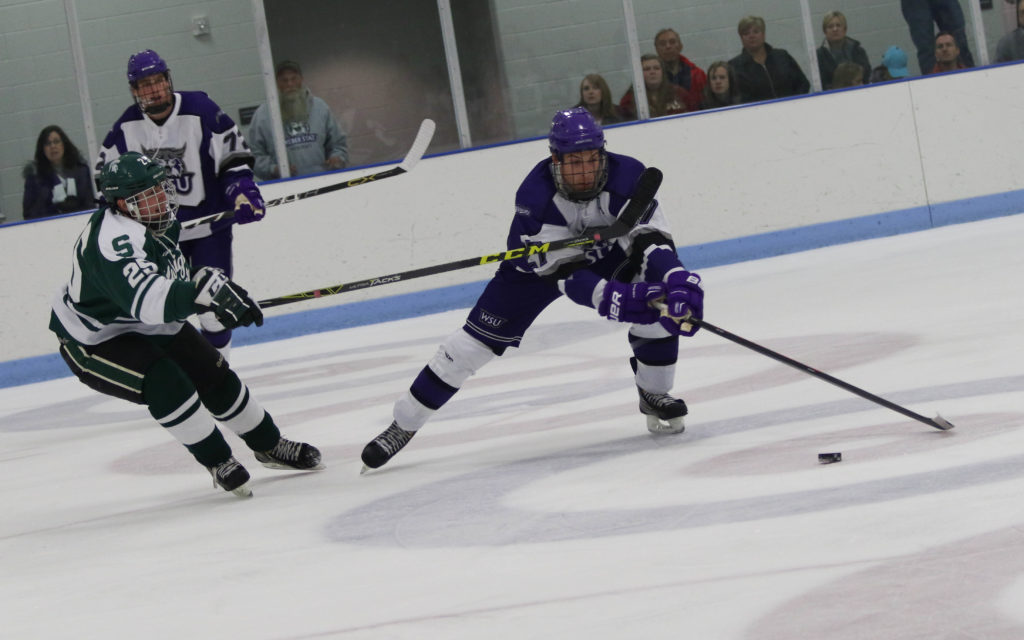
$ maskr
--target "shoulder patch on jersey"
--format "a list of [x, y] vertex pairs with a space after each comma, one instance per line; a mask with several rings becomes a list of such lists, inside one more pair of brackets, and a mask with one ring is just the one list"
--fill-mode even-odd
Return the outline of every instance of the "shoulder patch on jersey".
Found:
[[126, 217], [112, 212], [108, 210], [103, 217], [96, 237], [97, 247], [104, 259], [112, 262], [145, 256], [144, 244], [146, 231], [144, 226]]
[[530, 208], [526, 205], [517, 203], [515, 207], [515, 214], [517, 215], [530, 216], [532, 212]]

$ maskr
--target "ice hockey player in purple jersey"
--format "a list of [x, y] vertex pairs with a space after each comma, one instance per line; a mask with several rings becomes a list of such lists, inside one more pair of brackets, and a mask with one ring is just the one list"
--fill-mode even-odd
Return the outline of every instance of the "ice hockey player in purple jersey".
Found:
[[320, 452], [313, 446], [283, 438], [272, 417], [263, 409], [220, 354], [186, 320], [194, 313], [209, 312], [226, 327], [262, 323], [262, 312], [245, 290], [216, 268], [205, 266], [190, 270], [176, 242], [181, 228], [175, 217], [176, 202], [173, 185], [163, 167], [137, 152], [127, 152], [105, 166], [98, 182], [108, 205], [94, 212], [74, 247], [71, 276], [53, 302], [50, 325], [60, 341], [59, 352], [73, 373], [91, 389], [141, 405], [213, 475], [215, 485], [243, 497], [251, 496], [248, 471], [237, 461], [214, 421], [236, 432], [263, 465], [277, 469], [308, 470], [320, 468]]
[[[179, 201], [178, 220], [185, 221], [228, 210], [234, 210], [234, 221], [243, 224], [262, 219], [266, 206], [253, 177], [254, 156], [235, 123], [207, 94], [197, 91], [175, 92], [168, 65], [154, 50], [145, 50], [130, 56], [127, 66], [127, 77], [135, 103], [125, 111], [105, 137], [95, 167], [97, 180], [104, 166], [128, 151], [139, 152], [164, 166], [177, 191]], [[194, 268], [204, 266], [215, 267], [232, 277], [232, 220], [227, 219], [182, 231], [181, 249]], [[231, 330], [218, 329], [214, 318], [206, 313], [200, 319], [204, 335], [226, 358], [230, 350]]]
[[[671, 396], [680, 335], [692, 336], [697, 327], [672, 318], [702, 317], [703, 295], [698, 274], [688, 272], [679, 261], [663, 210], [654, 200], [630, 234], [582, 248], [563, 249], [502, 262], [461, 328], [447, 338], [394, 407], [392, 425], [366, 445], [361, 455], [365, 470], [381, 467], [403, 448], [434, 413], [484, 364], [519, 344], [525, 332], [544, 308], [563, 294], [578, 304], [594, 308], [602, 317], [630, 324], [629, 341], [634, 355], [630, 360], [639, 395], [639, 410], [647, 416], [647, 428], [654, 433], [682, 433], [687, 408], [683, 400]], [[556, 112], [549, 135], [550, 157], [537, 164], [520, 185], [507, 245], [511, 249], [582, 236], [586, 230], [611, 225], [624, 209], [645, 166], [635, 159], [606, 151], [603, 131], [584, 108]], [[651, 303], [663, 298], [669, 314], [663, 316]]]

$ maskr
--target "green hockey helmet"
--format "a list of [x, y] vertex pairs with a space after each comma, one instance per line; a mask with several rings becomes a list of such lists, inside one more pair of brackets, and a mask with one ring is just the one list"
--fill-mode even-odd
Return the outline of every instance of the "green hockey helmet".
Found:
[[[161, 235], [174, 223], [177, 206], [176, 191], [163, 166], [144, 155], [137, 152], [127, 152], [103, 167], [99, 179], [99, 186], [108, 203], [118, 212], [133, 218], [147, 227], [156, 235]], [[119, 200], [124, 200], [124, 208], [119, 204]]]

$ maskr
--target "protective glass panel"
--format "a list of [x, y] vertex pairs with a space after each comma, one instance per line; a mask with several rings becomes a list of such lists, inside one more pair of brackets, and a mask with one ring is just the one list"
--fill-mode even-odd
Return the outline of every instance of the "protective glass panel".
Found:
[[[492, 36], [498, 46], [497, 55], [498, 64], [494, 76], [482, 79], [504, 89], [507, 119], [510, 125], [507, 139], [521, 139], [547, 135], [554, 111], [575, 106], [581, 101], [581, 83], [588, 74], [598, 74], [608, 86], [607, 106], [617, 104], [632, 82], [622, 4], [620, 0], [592, 0], [585, 3], [550, 2], [526, 4], [512, 0], [494, 0], [488, 3], [465, 2], [452, 4], [454, 8], [471, 4], [490, 5], [490, 25], [484, 24], [478, 13], [476, 29], [460, 28], [460, 13], [454, 14], [456, 24], [470, 119], [479, 121], [498, 117], [470, 89], [475, 85], [467, 69], [474, 57], [466, 54], [467, 44], [465, 34], [472, 31], [481, 39]], [[474, 133], [474, 144], [497, 141], [493, 139], [478, 139]], [[618, 119], [609, 116], [607, 124]]]
[[[869, 83], [895, 78], [920, 76], [934, 67], [934, 34], [943, 29], [955, 31], [958, 39], [965, 38], [968, 44], [961, 47], [961, 60], [968, 65], [979, 65], [972, 19], [968, 6], [955, 0], [924, 1], [912, 0], [866, 6], [852, 1], [840, 2], [833, 0], [808, 0], [818, 60], [825, 88], [832, 87], [831, 75], [839, 65], [856, 56], [862, 63], [865, 54], [870, 66]], [[848, 73], [840, 70], [840, 89], [847, 80]], [[826, 33], [826, 20], [834, 25], [830, 33]], [[842, 22], [846, 23], [845, 36], [842, 35]]]
[[353, 3], [330, 0], [265, 0], [264, 4], [275, 66], [285, 59], [297, 62], [301, 67], [304, 85], [315, 97], [322, 99], [347, 135], [348, 166], [360, 166], [402, 159], [424, 118], [432, 118], [438, 126], [429, 152], [434, 153], [459, 148], [452, 100], [436, 2], [416, 2], [408, 0], [380, 0], [369, 3]]
[[[74, 63], [69, 45], [68, 26], [61, 3], [25, 4], [0, 8], [0, 32], [3, 42], [3, 61], [0, 73], [0, 133], [0, 223], [20, 221], [25, 213], [31, 219], [71, 212], [90, 206], [89, 182], [81, 179], [81, 169], [72, 169], [73, 145], [80, 153], [85, 164], [90, 164]], [[42, 130], [53, 125], [61, 128], [70, 144], [46, 146]], [[63, 174], [44, 168], [55, 163], [60, 166], [68, 165]], [[43, 171], [35, 163], [37, 149], [43, 159]]]
[[[668, 75], [684, 88], [687, 81], [691, 82], [690, 92], [698, 84], [704, 87], [708, 69], [715, 63], [732, 62], [742, 103], [806, 93], [810, 88], [810, 59], [806, 42], [799, 0], [777, 0], [769, 3], [752, 1], [708, 3], [697, 0], [633, 0], [641, 52], [658, 54], [668, 69]], [[784, 77], [767, 78], [749, 55], [744, 55], [744, 44], [738, 32], [739, 21], [752, 16], [763, 20], [763, 41], [785, 65]], [[724, 106], [736, 99], [723, 90], [718, 99], [703, 94], [697, 108]], [[673, 30], [660, 34], [661, 48], [656, 45], [656, 36], [665, 29]], [[673, 33], [678, 35], [677, 43], [671, 43]]]

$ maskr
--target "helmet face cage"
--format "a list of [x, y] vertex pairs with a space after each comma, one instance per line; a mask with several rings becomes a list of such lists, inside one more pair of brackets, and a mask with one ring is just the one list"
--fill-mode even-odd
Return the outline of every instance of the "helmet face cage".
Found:
[[[167, 109], [173, 102], [173, 84], [167, 63], [154, 51], [148, 49], [132, 55], [129, 59], [127, 67], [127, 78], [133, 90], [133, 96], [136, 102], [145, 113], [159, 113]], [[140, 81], [152, 76], [158, 76], [166, 81], [166, 89], [163, 82], [156, 80], [144, 83], [140, 88]]]
[[[588, 168], [584, 162], [575, 161], [572, 157], [567, 163], [565, 156], [560, 154], [558, 160], [552, 162], [551, 167], [552, 175], [558, 192], [566, 198], [575, 201], [587, 201], [599, 196], [607, 181], [608, 169], [607, 154], [603, 148], [598, 150], [598, 163], [596, 168]], [[592, 177], [591, 188], [579, 189], [571, 185], [586, 182]]]
[[178, 206], [176, 191], [173, 182], [169, 179], [164, 179], [156, 184], [134, 195], [125, 198], [125, 206], [129, 215], [134, 219], [146, 226], [155, 235], [161, 235], [167, 231], [176, 219], [176, 213]]
[[[604, 149], [605, 141], [602, 129], [585, 108], [578, 107], [557, 112], [553, 118], [549, 140], [549, 147], [554, 156], [551, 168], [553, 178], [557, 189], [566, 198], [577, 201], [584, 201], [592, 199], [600, 193], [607, 180], [607, 155]], [[579, 162], [572, 158], [566, 163], [566, 155], [591, 150], [599, 150], [599, 162], [596, 168], [586, 166], [587, 163]], [[589, 188], [580, 189], [571, 185], [589, 181]], [[588, 174], [594, 171], [593, 181], [587, 180]]]

